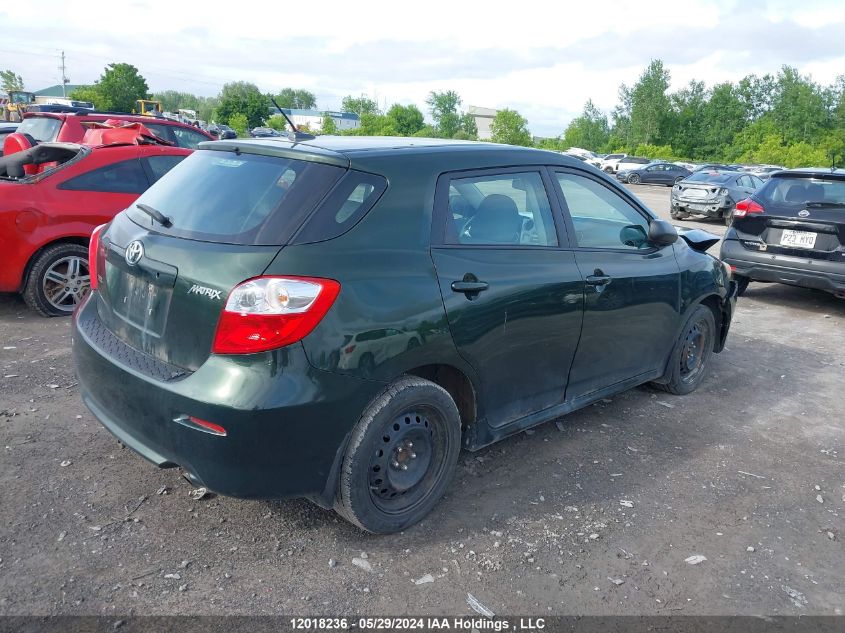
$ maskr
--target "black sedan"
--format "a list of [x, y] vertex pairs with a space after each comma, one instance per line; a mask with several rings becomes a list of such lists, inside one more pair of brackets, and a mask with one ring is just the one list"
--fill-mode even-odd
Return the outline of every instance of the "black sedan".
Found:
[[720, 258], [734, 270], [740, 294], [751, 281], [774, 282], [823, 290], [845, 299], [845, 170], [802, 169], [775, 172], [760, 190], [736, 204], [733, 222], [722, 241]]
[[729, 170], [716, 170], [712, 171], [698, 171], [674, 186], [671, 195], [671, 205], [670, 214], [673, 219], [684, 219], [692, 215], [700, 215], [724, 220], [729, 226], [736, 202], [745, 199], [756, 191], [763, 185], [763, 181], [756, 176], [748, 173]]
[[660, 184], [671, 186], [691, 175], [692, 172], [685, 168], [675, 164], [666, 162], [655, 162], [637, 169], [633, 169], [620, 171], [616, 173], [617, 180], [631, 184]]
[[229, 126], [222, 124], [217, 125], [218, 130], [217, 135], [220, 140], [234, 139], [237, 138], [237, 133]]
[[280, 132], [272, 128], [268, 127], [257, 127], [250, 130], [250, 135], [254, 138], [270, 138], [282, 136]]

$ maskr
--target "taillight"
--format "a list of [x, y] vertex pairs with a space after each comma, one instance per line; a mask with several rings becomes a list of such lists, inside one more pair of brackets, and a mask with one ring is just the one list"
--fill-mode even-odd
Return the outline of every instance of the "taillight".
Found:
[[764, 213], [764, 207], [749, 197], [736, 203], [733, 217], [744, 217], [750, 214], [755, 214]]
[[309, 334], [328, 312], [340, 290], [340, 285], [337, 281], [319, 278], [262, 276], [245, 281], [234, 288], [229, 295], [217, 326], [211, 352], [219, 354], [246, 354], [272, 350], [297, 342]]
[[98, 275], [99, 271], [98, 260], [98, 253], [100, 246], [100, 234], [107, 224], [103, 224], [96, 227], [93, 231], [89, 242], [88, 259], [88, 265], [91, 291], [98, 289]]

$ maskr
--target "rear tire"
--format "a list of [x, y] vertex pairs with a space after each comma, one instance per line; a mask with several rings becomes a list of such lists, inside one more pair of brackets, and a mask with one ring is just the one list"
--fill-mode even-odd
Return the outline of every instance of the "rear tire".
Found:
[[343, 462], [334, 509], [347, 520], [368, 532], [383, 534], [397, 532], [418, 522], [426, 516], [441, 498], [453, 477], [461, 445], [460, 416], [453, 399], [445, 389], [434, 383], [415, 376], [405, 376], [395, 381], [367, 406], [354, 429]]
[[738, 275], [734, 275], [734, 278], [737, 283], [738, 288], [737, 291], [737, 296], [742, 296], [746, 291], [750, 282], [750, 278], [745, 276]]
[[716, 333], [715, 320], [712, 312], [707, 306], [698, 305], [687, 320], [673, 349], [670, 357], [666, 375], [664, 377], [665, 383], [651, 383], [654, 387], [676, 395], [685, 395], [695, 390], [705, 377], [708, 362], [713, 350]]
[[639, 175], [637, 174], [632, 174], [628, 176], [627, 181], [630, 184], [640, 184], [641, 180]]
[[69, 316], [91, 288], [88, 266], [88, 249], [81, 245], [70, 243], [60, 243], [47, 248], [37, 256], [32, 265], [23, 290], [23, 298], [29, 307], [44, 316]]

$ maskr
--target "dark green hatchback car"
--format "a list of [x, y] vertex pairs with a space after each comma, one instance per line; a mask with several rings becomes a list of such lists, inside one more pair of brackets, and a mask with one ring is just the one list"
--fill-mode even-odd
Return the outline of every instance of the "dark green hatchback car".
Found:
[[148, 190], [136, 203], [94, 234], [91, 246], [92, 291], [74, 316], [73, 352], [82, 396], [93, 413], [120, 441], [160, 467], [182, 467], [192, 480], [222, 494], [248, 498], [306, 497], [372, 532], [393, 532], [417, 522], [433, 508], [452, 478], [460, 448], [475, 449], [647, 381], [679, 395], [694, 390], [704, 378], [710, 354], [723, 348], [734, 306], [735, 285], [723, 263], [704, 252], [717, 238], [697, 230], [679, 234], [615, 182], [579, 161], [550, 152], [490, 144], [419, 139], [322, 137], [300, 143], [277, 139], [208, 142]]

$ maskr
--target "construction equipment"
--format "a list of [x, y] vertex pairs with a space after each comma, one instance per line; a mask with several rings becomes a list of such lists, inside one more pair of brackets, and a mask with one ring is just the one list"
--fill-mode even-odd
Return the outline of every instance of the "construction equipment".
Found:
[[24, 114], [27, 110], [29, 106], [35, 103], [35, 94], [31, 92], [19, 90], [13, 90], [8, 92], [8, 98], [3, 101], [3, 117], [5, 121], [20, 122]]
[[135, 105], [135, 109], [133, 110], [133, 114], [137, 114], [156, 117], [163, 117], [163, 112], [161, 102], [152, 100], [136, 100]]

